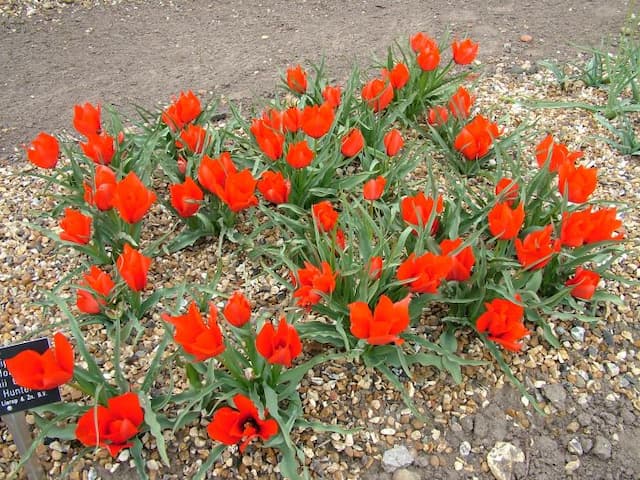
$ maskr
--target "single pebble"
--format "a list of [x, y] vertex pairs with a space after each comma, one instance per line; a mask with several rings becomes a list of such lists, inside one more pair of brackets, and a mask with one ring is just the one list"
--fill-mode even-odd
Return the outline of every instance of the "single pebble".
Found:
[[528, 34], [524, 34], [520, 36], [520, 41], [526, 43], [532, 42], [533, 38], [531, 35]]
[[574, 459], [576, 460], [569, 461], [565, 466], [565, 470], [567, 473], [571, 473], [578, 469], [580, 467], [580, 463], [579, 459]]
[[471, 452], [471, 446], [469, 442], [468, 441], [464, 441], [460, 444], [459, 449], [460, 455], [464, 457], [468, 456]]
[[575, 433], [579, 430], [580, 426], [579, 422], [573, 421], [567, 425], [567, 431], [571, 433]]
[[573, 437], [569, 442], [567, 448], [568, 451], [579, 456], [583, 455], [583, 449], [582, 445], [578, 439], [578, 438]]

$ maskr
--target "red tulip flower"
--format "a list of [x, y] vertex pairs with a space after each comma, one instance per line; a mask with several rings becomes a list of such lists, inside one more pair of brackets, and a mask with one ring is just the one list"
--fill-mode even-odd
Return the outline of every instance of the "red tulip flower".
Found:
[[173, 206], [180, 216], [184, 218], [193, 216], [197, 212], [204, 197], [204, 193], [191, 177], [186, 177], [185, 182], [181, 184], [174, 184], [170, 185], [170, 197], [171, 205]]
[[61, 240], [79, 244], [85, 244], [89, 243], [91, 236], [92, 217], [85, 215], [79, 211], [71, 208], [65, 208], [63, 217], [60, 222], [60, 226], [62, 230], [60, 237]]
[[194, 356], [196, 361], [200, 362], [216, 356], [222, 353], [225, 349], [222, 333], [217, 321], [218, 312], [214, 304], [210, 302], [209, 309], [209, 316], [205, 323], [195, 301], [189, 305], [187, 313], [183, 315], [174, 317], [167, 314], [162, 314], [161, 317], [164, 321], [175, 326], [174, 341], [182, 347], [184, 351]]
[[596, 211], [590, 213], [590, 220], [591, 226], [585, 238], [585, 243], [589, 244], [604, 241], [618, 241], [624, 239], [624, 233], [622, 230], [622, 222], [616, 218], [616, 207], [610, 208], [602, 208]]
[[461, 41], [454, 40], [451, 46], [452, 50], [453, 58], [455, 63], [461, 65], [467, 65], [473, 62], [477, 55], [479, 47], [479, 44], [474, 42], [469, 39], [465, 39]]
[[300, 169], [309, 166], [312, 162], [315, 156], [315, 152], [310, 149], [306, 140], [302, 140], [302, 141], [295, 143], [289, 145], [286, 157], [286, 162], [294, 168]]
[[189, 124], [181, 132], [179, 138], [175, 143], [177, 148], [186, 148], [190, 151], [197, 154], [202, 153], [206, 145], [207, 137], [207, 133], [206, 129], [199, 125]]
[[90, 408], [79, 420], [75, 431], [76, 437], [84, 446], [99, 446], [107, 448], [113, 458], [122, 450], [130, 447], [134, 444], [126, 441], [137, 435], [144, 420], [144, 412], [140, 405], [138, 396], [133, 391], [119, 396], [113, 397], [107, 400], [107, 407], [100, 405], [94, 408]]
[[570, 247], [579, 247], [586, 243], [586, 239], [593, 227], [591, 209], [589, 206], [586, 210], [571, 212], [563, 212], [561, 227], [560, 240], [562, 245]]
[[363, 196], [365, 200], [371, 201], [379, 199], [383, 194], [386, 183], [386, 179], [382, 176], [378, 176], [377, 178], [369, 180], [364, 184], [363, 191]]
[[525, 236], [524, 240], [516, 239], [515, 246], [517, 257], [521, 265], [526, 269], [535, 270], [543, 268], [548, 264], [554, 254], [560, 250], [560, 240], [551, 241], [551, 236], [553, 232], [553, 226], [549, 225], [544, 228], [533, 232]]
[[117, 181], [115, 172], [107, 166], [103, 165], [96, 165], [94, 177], [94, 182], [95, 188], [93, 188], [89, 185], [86, 186], [84, 200], [90, 205], [95, 205], [99, 210], [104, 211], [109, 210], [113, 205], [113, 199], [116, 189]]
[[253, 119], [250, 130], [256, 140], [261, 151], [270, 159], [275, 161], [282, 156], [284, 143], [284, 136], [278, 129], [274, 129], [270, 124], [263, 119]]
[[305, 133], [311, 137], [316, 138], [320, 138], [329, 132], [333, 123], [335, 116], [332, 105], [326, 102], [319, 106], [315, 105], [309, 105], [304, 108], [302, 112], [302, 128]]
[[339, 216], [338, 212], [334, 209], [330, 201], [322, 201], [312, 205], [312, 214], [315, 222], [319, 229], [324, 232], [331, 232], [335, 227]]
[[303, 307], [307, 308], [320, 302], [321, 298], [321, 294], [329, 294], [334, 291], [336, 284], [336, 278], [337, 274], [333, 272], [330, 266], [327, 262], [322, 262], [320, 269], [308, 262], [305, 262], [305, 268], [299, 269], [297, 273], [299, 284], [293, 295], [297, 299], [297, 305]]
[[200, 115], [202, 108], [199, 100], [191, 90], [185, 92], [181, 92], [178, 98], [174, 103], [179, 122], [180, 122], [184, 125], [193, 121]]
[[489, 230], [493, 236], [503, 240], [508, 240], [516, 238], [523, 224], [525, 215], [524, 206], [521, 202], [514, 210], [508, 202], [502, 202], [495, 205], [488, 214]]
[[81, 134], [87, 137], [100, 134], [102, 129], [101, 126], [101, 109], [100, 105], [94, 106], [88, 102], [83, 105], [74, 105], [74, 111], [73, 124], [75, 129]]
[[287, 203], [291, 190], [291, 185], [290, 181], [284, 178], [281, 172], [265, 171], [257, 183], [257, 188], [266, 200], [275, 204]]
[[422, 32], [418, 32], [418, 33], [410, 37], [410, 44], [413, 51], [417, 53], [426, 48], [437, 48], [437, 42], [432, 38]]
[[302, 345], [298, 333], [294, 326], [289, 325], [283, 316], [279, 322], [277, 330], [270, 321], [265, 323], [256, 337], [256, 350], [271, 364], [276, 364], [291, 368], [292, 360], [301, 354], [302, 350]]
[[364, 148], [365, 142], [364, 137], [361, 131], [357, 128], [353, 128], [342, 138], [341, 145], [341, 153], [346, 157], [353, 157], [357, 155]]
[[251, 305], [244, 295], [239, 290], [231, 296], [224, 308], [223, 313], [228, 322], [237, 327], [241, 327], [249, 321], [251, 314]]
[[547, 135], [536, 147], [536, 158], [539, 168], [542, 168], [548, 161], [548, 168], [550, 172], [557, 172], [562, 165], [575, 165], [576, 160], [582, 157], [583, 153], [579, 151], [570, 152], [566, 146], [555, 142], [552, 135]]
[[231, 174], [225, 179], [224, 187], [218, 187], [215, 194], [228, 206], [231, 211], [236, 212], [249, 208], [258, 204], [258, 200], [255, 194], [255, 190], [257, 182], [253, 177], [247, 168], [239, 172]]
[[336, 231], [336, 237], [335, 242], [339, 249], [343, 251], [346, 249], [346, 237], [344, 232], [342, 229], [338, 228]]
[[32, 350], [24, 350], [13, 357], [5, 360], [5, 365], [16, 385], [33, 390], [50, 390], [68, 382], [72, 379], [74, 368], [74, 355], [72, 346], [62, 333], [55, 333], [54, 338], [54, 347], [50, 347], [42, 354]]
[[397, 271], [397, 276], [398, 280], [408, 282], [411, 292], [436, 294], [440, 285], [447, 277], [453, 266], [453, 259], [447, 255], [437, 255], [430, 253], [426, 253], [418, 257], [413, 252], [399, 267]]
[[497, 197], [501, 195], [503, 200], [511, 206], [518, 199], [519, 193], [519, 187], [517, 183], [513, 180], [505, 177], [500, 179], [496, 185], [495, 189], [495, 193]]
[[558, 170], [558, 189], [563, 196], [566, 192], [568, 201], [574, 203], [583, 203], [587, 201], [597, 186], [597, 168], [589, 168], [582, 166], [576, 167], [570, 163], [565, 163], [560, 166]]
[[264, 416], [261, 418], [255, 405], [249, 398], [241, 394], [235, 394], [233, 401], [236, 408], [222, 407], [215, 412], [211, 422], [207, 427], [207, 431], [210, 437], [215, 440], [227, 445], [240, 444], [239, 449], [242, 454], [250, 442], [256, 438], [260, 438], [265, 441], [277, 434], [279, 429], [278, 424], [274, 419], [267, 419], [268, 411], [264, 410]]
[[429, 110], [427, 117], [428, 123], [433, 126], [437, 127], [446, 124], [449, 116], [449, 112], [446, 107], [440, 106], [435, 106]]
[[566, 281], [565, 285], [568, 287], [573, 287], [570, 292], [573, 297], [584, 300], [590, 300], [593, 296], [600, 280], [600, 274], [582, 267], [577, 267], [574, 276]]
[[206, 155], [202, 157], [197, 174], [198, 182], [209, 192], [214, 193], [219, 189], [223, 189], [228, 176], [237, 173], [237, 168], [233, 162], [229, 152], [224, 152], [218, 157], [213, 159]]
[[369, 265], [369, 269], [368, 271], [370, 279], [375, 280], [379, 279], [381, 277], [383, 269], [383, 258], [379, 256], [375, 256], [370, 258]]
[[118, 211], [123, 220], [131, 225], [140, 222], [157, 198], [155, 193], [148, 189], [145, 186], [134, 172], [130, 172], [125, 178], [117, 183], [113, 198], [113, 205]]
[[456, 92], [452, 96], [448, 104], [449, 110], [454, 117], [460, 119], [464, 119], [469, 117], [471, 107], [475, 101], [475, 97], [470, 95], [470, 93], [461, 85]]
[[371, 345], [385, 345], [393, 342], [397, 345], [401, 345], [405, 341], [398, 335], [409, 326], [409, 304], [412, 296], [408, 295], [402, 300], [394, 303], [385, 295], [381, 295], [373, 313], [366, 302], [356, 302], [349, 304], [350, 316], [350, 331], [357, 338], [366, 340]]
[[211, 159], [205, 155], [202, 160], [198, 169], [198, 179], [203, 186], [208, 190], [212, 192], [234, 212], [238, 212], [245, 209], [258, 204], [258, 200], [255, 195], [255, 190], [257, 182], [253, 177], [247, 168], [238, 173], [228, 152], [224, 152], [217, 159]]
[[162, 115], [162, 121], [174, 131], [178, 130], [182, 130], [184, 126], [197, 118], [202, 111], [199, 99], [194, 95], [192, 91], [185, 92], [181, 92], [178, 99], [165, 110]]
[[386, 68], [382, 70], [382, 75], [384, 79], [388, 79], [394, 89], [398, 90], [403, 88], [408, 82], [410, 77], [410, 73], [408, 67], [403, 63], [401, 62], [397, 64], [389, 71]]
[[301, 94], [305, 93], [307, 86], [307, 80], [306, 73], [300, 65], [296, 65], [298, 66], [287, 68], [286, 77], [286, 81], [288, 86], [293, 92]]
[[362, 98], [370, 108], [372, 108], [375, 113], [385, 109], [392, 101], [394, 97], [394, 92], [391, 83], [381, 79], [374, 79], [364, 85], [361, 94]]
[[471, 276], [471, 271], [475, 263], [475, 258], [472, 247], [468, 246], [453, 255], [451, 254], [460, 247], [463, 242], [461, 238], [457, 238], [452, 240], [446, 239], [440, 243], [441, 255], [448, 255], [452, 260], [452, 264], [451, 269], [447, 275], [445, 280], [452, 281], [457, 281], [462, 282], [468, 280]]
[[440, 62], [440, 52], [437, 46], [429, 45], [419, 51], [417, 55], [417, 60], [418, 64], [422, 70], [427, 72], [435, 70], [438, 66]]
[[436, 234], [439, 224], [437, 215], [443, 211], [443, 197], [439, 195], [436, 201], [430, 197], [426, 197], [423, 192], [420, 192], [412, 197], [410, 196], [403, 198], [401, 202], [401, 214], [404, 221], [410, 224], [423, 227], [428, 223], [431, 217], [434, 206], [436, 214], [431, 225], [431, 234]]
[[500, 134], [497, 124], [491, 122], [481, 115], [478, 115], [463, 128], [456, 137], [454, 143], [454, 148], [459, 151], [469, 160], [475, 160], [486, 155], [491, 147], [493, 142]]
[[131, 290], [138, 292], [144, 290], [147, 282], [147, 273], [152, 261], [151, 258], [145, 256], [140, 252], [129, 245], [125, 243], [123, 251], [116, 261], [116, 266], [119, 273]]
[[99, 313], [104, 305], [106, 305], [106, 298], [109, 296], [115, 285], [109, 274], [94, 265], [90, 269], [89, 273], [83, 274], [83, 280], [80, 285], [89, 287], [91, 290], [77, 289], [76, 305], [81, 312], [89, 314], [95, 314]]
[[562, 245], [573, 247], [577, 247], [587, 244], [603, 241], [617, 241], [624, 238], [624, 234], [621, 230], [622, 222], [616, 218], [617, 213], [615, 207], [602, 209], [594, 212], [590, 205], [587, 209], [580, 211], [569, 213], [564, 211], [562, 221], [560, 238]]
[[322, 96], [325, 102], [329, 104], [332, 108], [336, 108], [340, 105], [341, 101], [341, 91], [340, 87], [327, 85], [322, 92]]
[[115, 147], [114, 138], [106, 133], [100, 134], [91, 134], [87, 136], [87, 142], [79, 144], [86, 156], [92, 160], [95, 164], [109, 165], [111, 162], [115, 153]]
[[[486, 311], [476, 319], [476, 327], [479, 333], [488, 332], [488, 339], [500, 344], [507, 349], [516, 352], [520, 351], [522, 347], [521, 339], [531, 333], [523, 324], [524, 307], [505, 299], [496, 299], [485, 304]], [[516, 294], [516, 300], [520, 301], [520, 297]]]
[[268, 108], [263, 111], [261, 119], [265, 126], [277, 132], [282, 133], [284, 124], [284, 114], [278, 110], [274, 108]]
[[282, 118], [283, 130], [291, 133], [295, 133], [301, 128], [302, 124], [302, 113], [299, 109], [294, 107], [290, 107], [282, 113]]
[[58, 140], [54, 137], [44, 132], [40, 132], [32, 142], [26, 149], [27, 159], [33, 164], [41, 168], [52, 169], [57, 165], [58, 158], [60, 154], [60, 150]]
[[395, 156], [401, 150], [404, 145], [404, 141], [398, 129], [392, 129], [388, 132], [387, 132], [383, 138], [383, 144], [384, 142], [386, 152], [389, 157]]

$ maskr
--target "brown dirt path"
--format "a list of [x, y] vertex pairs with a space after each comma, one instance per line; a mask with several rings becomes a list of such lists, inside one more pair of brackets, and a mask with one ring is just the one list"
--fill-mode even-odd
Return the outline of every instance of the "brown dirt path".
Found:
[[[278, 80], [278, 72], [297, 62], [317, 61], [325, 55], [329, 70], [338, 78], [344, 77], [353, 63], [365, 65], [372, 54], [384, 55], [387, 44], [420, 30], [439, 36], [446, 28], [460, 36], [469, 35], [481, 43], [480, 60], [495, 66], [501, 62], [507, 65], [551, 57], [570, 58], [576, 55], [570, 44], [597, 44], [605, 35], [618, 33], [632, 2], [623, 0], [543, 0], [537, 1], [479, 0], [457, 1], [447, 0], [419, 1], [362, 0], [345, 2], [322, 0], [293, 1], [265, 0], [261, 3], [237, 0], [183, 1], [150, 0], [146, 1], [124, 1], [117, 5], [88, 8], [73, 4], [69, 7], [38, 11], [30, 17], [0, 17], [0, 159], [8, 159], [19, 145], [29, 141], [41, 130], [57, 132], [70, 127], [73, 105], [85, 101], [111, 103], [120, 109], [133, 104], [150, 107], [156, 102], [167, 102], [182, 89], [192, 89], [207, 97], [225, 97], [242, 102], [271, 93]], [[522, 34], [532, 35], [533, 40], [527, 44], [518, 40]]]

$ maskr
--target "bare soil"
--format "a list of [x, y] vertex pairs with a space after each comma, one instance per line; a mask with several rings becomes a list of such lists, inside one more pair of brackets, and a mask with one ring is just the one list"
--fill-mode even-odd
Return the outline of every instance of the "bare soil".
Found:
[[[468, 35], [481, 43], [480, 60], [494, 67], [502, 63], [507, 67], [546, 58], [575, 59], [574, 45], [597, 45], [603, 37], [617, 35], [632, 7], [629, 0], [563, 0], [515, 1], [511, 0], [421, 1], [358, 0], [349, 2], [322, 0], [293, 1], [279, 0], [249, 1], [233, 0], [197, 1], [137, 0], [87, 8], [72, 0], [71, 4], [39, 2], [53, 8], [37, 10], [32, 16], [0, 16], [0, 159], [7, 159], [18, 146], [28, 142], [40, 131], [59, 132], [70, 127], [74, 104], [87, 101], [112, 104], [120, 110], [135, 104], [149, 108], [157, 102], [166, 103], [181, 90], [191, 89], [209, 98], [223, 97], [244, 103], [267, 96], [278, 82], [279, 73], [292, 64], [318, 61], [324, 57], [330, 72], [341, 80], [353, 65], [367, 65], [373, 53], [382, 57], [388, 45], [420, 30], [438, 37], [446, 30], [460, 37]], [[520, 36], [531, 35], [531, 42], [521, 42]], [[14, 0], [0, 0], [0, 4], [21, 3]]]

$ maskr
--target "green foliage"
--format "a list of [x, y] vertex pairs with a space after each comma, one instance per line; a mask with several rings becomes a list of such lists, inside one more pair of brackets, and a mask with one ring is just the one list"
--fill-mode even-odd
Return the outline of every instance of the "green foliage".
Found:
[[577, 102], [532, 102], [535, 108], [581, 108], [594, 113], [596, 120], [611, 133], [612, 138], [603, 138], [610, 146], [625, 155], [637, 155], [638, 149], [634, 120], [640, 111], [640, 81], [638, 77], [640, 70], [640, 38], [637, 34], [637, 19], [632, 14], [627, 21], [629, 25], [623, 28], [622, 34], [613, 41], [603, 42], [600, 47], [584, 47], [579, 49], [587, 54], [587, 60], [580, 64], [560, 65], [547, 60], [538, 63], [552, 72], [561, 88], [565, 90], [571, 83], [580, 82], [587, 87], [603, 89], [606, 93], [606, 103], [599, 105]]

